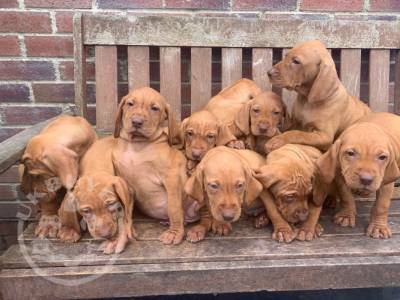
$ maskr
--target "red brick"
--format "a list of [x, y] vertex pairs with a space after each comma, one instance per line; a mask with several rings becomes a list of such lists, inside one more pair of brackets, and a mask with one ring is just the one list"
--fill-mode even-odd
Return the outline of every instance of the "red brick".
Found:
[[31, 8], [31, 7], [40, 8], [91, 8], [91, 0], [25, 0], [25, 6]]
[[369, 11], [380, 11], [395, 12], [399, 12], [400, 10], [400, 1], [398, 0], [370, 0], [369, 5]]
[[54, 68], [52, 62], [38, 61], [0, 61], [0, 80], [55, 80]]
[[17, 32], [40, 33], [52, 33], [51, 22], [49, 13], [35, 12], [10, 12], [2, 11], [0, 14], [0, 32]]
[[165, 8], [197, 9], [229, 9], [229, 4], [230, 6], [229, 0], [165, 0]]
[[19, 182], [19, 176], [18, 169], [18, 165], [13, 165], [15, 166], [12, 166], [4, 172], [0, 174], [0, 183], [15, 183]]
[[0, 222], [0, 235], [16, 235], [17, 233], [17, 227], [18, 222], [12, 221], [4, 221]]
[[[69, 84], [34, 83], [32, 85], [35, 102], [40, 103], [74, 103], [74, 87], [73, 83]], [[95, 103], [95, 89], [93, 84], [88, 84], [87, 89], [87, 99], [89, 103]]]
[[5, 185], [0, 185], [0, 200], [12, 200], [16, 198], [17, 196], [16, 190], [14, 185], [4, 184]]
[[73, 42], [72, 37], [67, 37], [45, 36], [25, 36], [25, 42], [28, 56], [54, 57], [69, 57], [73, 55]]
[[2, 125], [33, 125], [37, 123], [59, 115], [62, 111], [61, 107], [44, 107], [22, 106], [7, 106], [5, 107], [0, 107], [0, 119]]
[[11, 137], [19, 132], [23, 130], [23, 128], [10, 128], [0, 127], [0, 142], [1, 142]]
[[300, 10], [308, 11], [362, 11], [364, 2], [363, 0], [354, 0], [350, 1], [346, 0], [326, 0], [322, 1], [318, 0], [301, 0]]
[[18, 8], [19, 6], [18, 1], [16, 0], [0, 0], [0, 8]]
[[295, 10], [297, 6], [297, 0], [288, 0], [284, 1], [280, 0], [232, 0], [232, 3], [233, 9], [244, 10], [269, 10], [276, 11], [274, 10], [290, 11]]
[[26, 85], [22, 84], [2, 84], [4, 85], [0, 85], [0, 103], [11, 102], [29, 102], [29, 89]]
[[72, 12], [56, 12], [55, 16], [56, 20], [56, 22], [57, 32], [62, 33], [72, 33], [73, 31], [73, 17], [74, 13]]
[[162, 8], [162, 0], [98, 0], [98, 7], [101, 8], [122, 9], [131, 8], [129, 9], [138, 8]]
[[0, 39], [0, 56], [19, 56], [20, 54], [19, 41], [17, 36], [1, 36]]
[[[74, 65], [73, 61], [63, 61], [65, 62], [60, 62], [59, 67], [60, 74], [61, 80], [74, 80]], [[86, 67], [86, 79], [89, 81], [95, 80], [95, 66], [93, 62], [87, 62]]]

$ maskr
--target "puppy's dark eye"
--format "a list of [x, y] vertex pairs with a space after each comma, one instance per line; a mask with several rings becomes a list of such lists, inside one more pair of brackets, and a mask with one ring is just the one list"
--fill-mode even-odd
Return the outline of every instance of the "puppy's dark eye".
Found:
[[260, 111], [261, 110], [257, 107], [256, 107], [252, 109], [254, 113], [259, 113]]
[[388, 157], [386, 154], [382, 154], [378, 156], [378, 159], [382, 161], [386, 160]]
[[207, 138], [210, 139], [214, 139], [215, 138], [215, 134], [211, 133], [207, 135]]
[[83, 208], [82, 210], [81, 208], [81, 213], [85, 215], [89, 215], [91, 213], [91, 209], [89, 208]]
[[276, 111], [272, 112], [273, 115], [276, 116], [280, 114], [280, 111]]
[[301, 64], [300, 60], [297, 58], [293, 58], [292, 61], [292, 63], [297, 65]]
[[134, 104], [133, 102], [127, 102], [127, 105], [131, 107], [135, 105]]
[[295, 196], [293, 195], [289, 195], [285, 196], [285, 201], [288, 203], [293, 202], [295, 200]]
[[357, 153], [353, 150], [347, 150], [346, 153], [346, 155], [350, 157], [354, 157], [356, 154]]
[[186, 134], [188, 137], [192, 137], [193, 136], [193, 132], [191, 131], [187, 131]]
[[216, 190], [220, 187], [219, 186], [217, 183], [209, 183], [208, 185], [211, 189]]
[[242, 182], [240, 182], [236, 184], [236, 189], [238, 190], [242, 190], [244, 186], [244, 183]]
[[154, 111], [158, 111], [161, 109], [157, 106], [153, 105], [152, 107], [151, 105], [151, 110]]

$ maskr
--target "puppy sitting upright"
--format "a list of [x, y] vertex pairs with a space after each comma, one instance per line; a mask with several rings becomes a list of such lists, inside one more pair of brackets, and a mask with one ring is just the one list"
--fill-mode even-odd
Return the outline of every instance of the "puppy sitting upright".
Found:
[[[124, 178], [134, 193], [135, 203], [142, 212], [153, 218], [164, 220], [169, 220], [170, 227], [159, 237], [164, 244], [178, 244], [182, 241], [184, 234], [184, 209], [186, 221], [196, 217], [192, 206], [182, 201], [183, 191], [183, 186], [186, 181], [186, 161], [184, 155], [178, 150], [170, 146], [174, 137], [178, 135], [177, 125], [170, 109], [163, 96], [152, 88], [144, 87], [132, 91], [122, 99], [118, 109], [114, 135], [118, 139], [117, 144], [113, 151], [113, 160], [117, 175]], [[165, 134], [164, 121], [168, 122], [169, 135]]]
[[376, 238], [387, 238], [391, 236], [391, 231], [388, 224], [388, 211], [394, 187], [394, 181], [400, 177], [400, 117], [389, 113], [372, 113], [344, 131], [329, 150], [317, 162], [318, 168], [324, 182], [328, 184], [334, 180], [338, 183], [341, 202], [341, 210], [334, 216], [334, 222], [342, 226], [355, 226], [356, 209], [354, 195], [364, 196], [376, 192], [376, 202], [372, 210], [369, 225], [367, 229], [367, 235]]
[[62, 226], [59, 232], [58, 236], [62, 241], [71, 242], [79, 241], [81, 234], [79, 219], [83, 218], [87, 225], [91, 235], [96, 238], [103, 238], [108, 239], [99, 248], [106, 253], [119, 253], [123, 251], [129, 239], [133, 238], [134, 234], [132, 226], [133, 197], [125, 181], [121, 178], [114, 175], [114, 169], [112, 161], [112, 152], [113, 148], [116, 144], [116, 140], [112, 137], [107, 137], [100, 140], [96, 141], [83, 157], [80, 166], [80, 176], [74, 188], [73, 192], [66, 196], [59, 211]]
[[204, 239], [206, 233], [210, 230], [219, 235], [226, 235], [232, 230], [231, 223], [239, 219], [243, 208], [247, 214], [257, 215], [262, 212], [264, 208], [261, 202], [254, 202], [262, 190], [262, 185], [253, 177], [252, 168], [257, 168], [265, 163], [265, 159], [255, 152], [248, 150], [240, 150], [219, 146], [209, 151], [197, 167], [195, 172], [187, 181], [185, 187], [185, 192], [192, 198], [198, 202], [201, 208], [201, 219], [199, 224], [193, 226], [187, 233], [187, 240], [191, 242], [197, 242]]
[[282, 61], [275, 65], [268, 73], [269, 78], [273, 85], [298, 92], [297, 98], [293, 104], [289, 130], [280, 135], [274, 137], [265, 144], [266, 153], [289, 143], [313, 146], [325, 152], [340, 133], [362, 117], [370, 113], [370, 109], [362, 102], [349, 94], [338, 78], [335, 65], [329, 52], [319, 40], [302, 42], [291, 49]]
[[[321, 152], [316, 148], [308, 146], [292, 144], [288, 144], [280, 148], [271, 152], [267, 157], [266, 164], [256, 171], [256, 177], [263, 185], [267, 189], [263, 198], [266, 207], [267, 213], [273, 224], [274, 229], [272, 238], [280, 242], [291, 242], [296, 236], [300, 240], [305, 240], [309, 241], [322, 234], [322, 227], [317, 224], [322, 206], [315, 206], [309, 199], [312, 195], [312, 191], [313, 183], [316, 172], [316, 161], [321, 156]], [[298, 235], [291, 225], [301, 223]]]
[[41, 214], [39, 223], [35, 230], [35, 234], [40, 237], [55, 237], [60, 226], [57, 211], [66, 190], [68, 191], [72, 189], [78, 177], [78, 166], [80, 158], [97, 138], [96, 134], [89, 123], [82, 117], [62, 116], [51, 122], [36, 136], [31, 139], [28, 143], [25, 151], [21, 159], [21, 163], [19, 168], [21, 180], [21, 189], [29, 198], [33, 197], [38, 203]]

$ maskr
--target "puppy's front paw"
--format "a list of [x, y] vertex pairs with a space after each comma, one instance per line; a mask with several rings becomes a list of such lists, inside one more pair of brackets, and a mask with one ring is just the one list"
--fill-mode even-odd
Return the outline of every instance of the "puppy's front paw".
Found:
[[281, 226], [276, 226], [278, 227], [274, 228], [274, 231], [272, 235], [272, 239], [277, 241], [280, 243], [284, 243], [282, 242], [289, 243], [291, 242], [296, 238], [297, 234], [296, 230], [295, 229], [294, 231], [290, 225], [283, 225]]
[[227, 147], [241, 150], [241, 149], [245, 149], [245, 143], [243, 141], [239, 140], [233, 140], [235, 141], [230, 141], [227, 145]]
[[110, 239], [112, 240], [107, 240], [101, 243], [101, 244], [98, 249], [98, 251], [100, 251], [104, 253], [105, 254], [111, 254], [115, 253], [118, 254], [122, 252], [125, 249], [126, 245], [126, 241], [121, 242], [119, 239]]
[[56, 215], [42, 215], [40, 219], [38, 224], [35, 229], [35, 236], [39, 237], [40, 238], [53, 238], [57, 237], [58, 232], [61, 226], [61, 224], [58, 216]]
[[340, 210], [339, 212], [335, 214], [334, 219], [334, 223], [340, 226], [345, 227], [355, 227], [355, 222], [356, 212], [351, 210]]
[[57, 237], [62, 241], [65, 242], [77, 242], [80, 238], [80, 234], [72, 228], [71, 227], [63, 226], [59, 229]]
[[190, 242], [195, 243], [200, 241], [204, 239], [206, 234], [206, 229], [204, 226], [200, 225], [195, 225], [189, 229], [186, 235], [186, 240]]
[[169, 229], [165, 231], [160, 235], [159, 240], [164, 244], [172, 244], [176, 245], [181, 243], [183, 239], [184, 235], [184, 230], [182, 229], [175, 230], [171, 229]]
[[258, 229], [260, 229], [266, 227], [269, 223], [269, 219], [266, 213], [261, 213], [261, 214], [255, 217], [254, 222], [254, 227]]
[[301, 241], [310, 241], [314, 239], [315, 238], [320, 237], [323, 233], [323, 227], [319, 224], [318, 223], [315, 227], [311, 226], [308, 226], [304, 224], [300, 228], [296, 238], [297, 239]]
[[211, 227], [212, 231], [215, 235], [224, 236], [228, 235], [232, 230], [232, 227], [230, 223], [224, 223], [214, 220], [213, 219]]
[[271, 139], [265, 144], [264, 149], [266, 153], [270, 153], [270, 152], [279, 148], [285, 145], [286, 143], [280, 136], [276, 136]]
[[387, 223], [386, 224], [371, 222], [368, 227], [366, 235], [376, 239], [380, 239], [378, 238], [385, 239], [389, 238], [393, 235], [392, 234], [391, 230]]

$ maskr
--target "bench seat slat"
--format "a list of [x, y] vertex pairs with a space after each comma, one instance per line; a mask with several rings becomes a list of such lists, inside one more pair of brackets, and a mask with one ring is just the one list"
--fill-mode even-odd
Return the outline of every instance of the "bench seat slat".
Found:
[[117, 72], [117, 46], [96, 46], [95, 49], [96, 84], [96, 123], [98, 131], [113, 131], [115, 119], [117, 109], [118, 101]]
[[146, 87], [150, 86], [150, 74], [149, 51], [149, 47], [143, 46], [128, 46], [128, 77], [129, 91], [141, 87]]
[[222, 71], [222, 88], [224, 88], [238, 80], [242, 78], [242, 48], [222, 48], [222, 55], [221, 59]]
[[370, 51], [369, 88], [369, 105], [372, 111], [381, 112], [388, 111], [389, 99], [389, 82], [390, 60], [390, 51], [381, 49], [373, 49]]
[[358, 98], [360, 97], [360, 85], [361, 63], [361, 49], [342, 49], [340, 59], [341, 60], [340, 67], [340, 78], [343, 84], [350, 94]]
[[192, 47], [191, 50], [191, 111], [192, 113], [197, 111], [204, 107], [207, 102], [211, 97], [212, 85], [211, 87], [212, 75], [212, 49], [208, 48]]
[[270, 70], [273, 64], [273, 50], [266, 48], [252, 48], [252, 78], [260, 88], [264, 91], [269, 91], [273, 88], [268, 78], [267, 72]]

